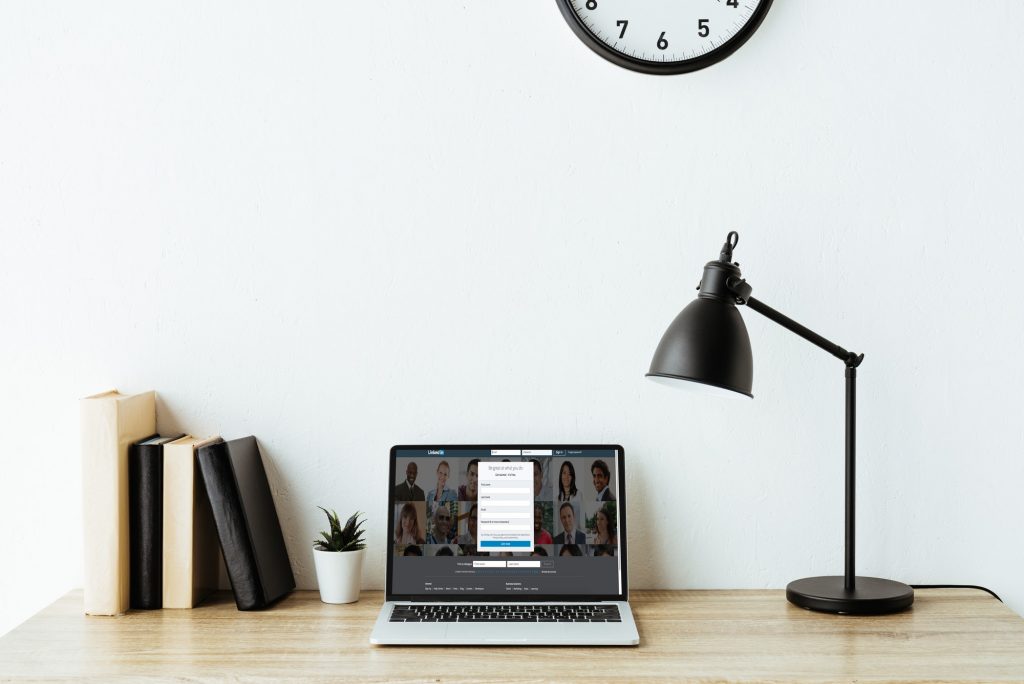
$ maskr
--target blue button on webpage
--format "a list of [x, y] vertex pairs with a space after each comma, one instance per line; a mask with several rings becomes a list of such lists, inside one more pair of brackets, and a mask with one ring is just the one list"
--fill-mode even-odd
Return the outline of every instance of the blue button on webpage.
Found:
[[530, 547], [531, 543], [528, 541], [481, 541], [479, 546], [490, 548], [501, 548]]

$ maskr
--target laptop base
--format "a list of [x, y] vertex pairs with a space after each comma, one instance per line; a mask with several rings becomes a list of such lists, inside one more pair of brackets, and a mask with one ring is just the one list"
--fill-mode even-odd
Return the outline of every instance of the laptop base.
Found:
[[628, 602], [608, 602], [618, 606], [622, 621], [614, 623], [570, 622], [476, 622], [472, 623], [444, 622], [417, 622], [411, 623], [389, 622], [392, 611], [395, 605], [410, 605], [409, 602], [387, 602], [383, 605], [370, 637], [370, 643], [380, 645], [486, 645], [565, 646], [597, 645], [608, 646], [633, 646], [639, 644], [639, 635]]

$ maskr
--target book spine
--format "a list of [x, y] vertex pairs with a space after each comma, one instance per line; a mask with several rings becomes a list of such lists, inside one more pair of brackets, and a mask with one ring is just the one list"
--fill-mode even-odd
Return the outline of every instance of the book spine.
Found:
[[149, 392], [128, 397], [114, 391], [80, 400], [80, 427], [82, 462], [82, 495], [84, 595], [84, 612], [89, 615], [117, 615], [128, 610], [130, 596], [128, 496], [128, 453], [130, 444], [155, 432], [155, 393]]
[[228, 575], [235, 598], [238, 610], [258, 610], [266, 605], [265, 593], [260, 581], [254, 549], [247, 528], [244, 511], [239, 490], [228, 455], [226, 443], [217, 443], [200, 448], [197, 457], [206, 493], [210, 503]]
[[120, 538], [119, 525], [122, 512], [119, 499], [120, 472], [117, 451], [117, 407], [114, 401], [82, 400], [81, 407], [82, 477], [83, 482], [84, 610], [88, 615], [115, 615], [127, 609], [128, 601], [122, 599], [121, 586], [128, 587], [128, 579], [119, 575], [120, 560], [122, 549], [127, 550], [127, 539]]
[[162, 445], [132, 445], [129, 456], [130, 593], [130, 607], [136, 609], [156, 609], [162, 607], [163, 533], [163, 460]]
[[178, 445], [170, 444], [164, 447], [163, 550], [163, 593], [162, 602], [164, 608], [192, 608], [195, 603], [191, 579], [193, 570], [193, 523], [192, 519], [193, 501], [193, 444]]
[[204, 492], [196, 458], [196, 450], [200, 447], [220, 440], [216, 438], [202, 439], [187, 438], [164, 445], [163, 548], [163, 608], [186, 609], [193, 608], [217, 587], [220, 552], [216, 530], [207, 496]]

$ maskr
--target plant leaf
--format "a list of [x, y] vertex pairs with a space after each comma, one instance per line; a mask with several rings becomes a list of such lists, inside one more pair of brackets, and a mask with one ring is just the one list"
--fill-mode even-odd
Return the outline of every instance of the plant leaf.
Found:
[[365, 544], [363, 540], [365, 518], [360, 519], [362, 513], [358, 511], [349, 517], [343, 527], [336, 511], [327, 509], [321, 506], [316, 506], [328, 517], [330, 532], [322, 531], [321, 535], [326, 542], [317, 539], [315, 545], [325, 550], [334, 551], [340, 551], [359, 550], [365, 548]]

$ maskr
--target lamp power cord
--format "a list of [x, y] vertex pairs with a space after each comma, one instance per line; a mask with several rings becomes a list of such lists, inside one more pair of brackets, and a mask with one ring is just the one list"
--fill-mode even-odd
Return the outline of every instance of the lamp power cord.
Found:
[[983, 586], [975, 585], [934, 584], [910, 584], [911, 588], [915, 589], [974, 589], [986, 592], [1001, 602], [1003, 602], [1001, 598], [993, 591]]

